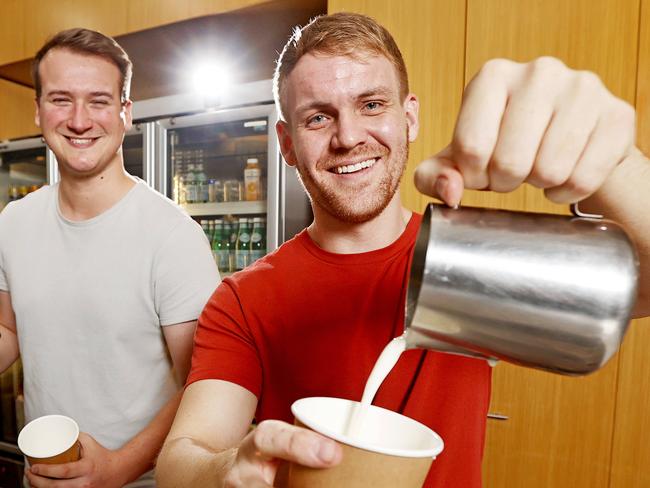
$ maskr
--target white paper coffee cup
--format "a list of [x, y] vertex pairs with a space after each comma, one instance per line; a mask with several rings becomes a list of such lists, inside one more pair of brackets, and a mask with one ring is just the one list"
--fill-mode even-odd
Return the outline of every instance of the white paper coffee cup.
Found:
[[421, 487], [426, 477], [432, 461], [443, 450], [444, 442], [433, 430], [423, 424], [396, 412], [370, 405], [365, 410], [354, 432], [350, 436], [350, 422], [356, 409], [360, 409], [360, 403], [344, 399], [321, 397], [299, 399], [290, 408], [296, 419], [296, 423], [340, 442], [343, 448], [343, 460], [339, 465], [326, 469], [309, 468], [292, 463], [289, 468], [288, 483], [289, 488], [304, 488], [365, 487], [384, 488], [400, 486], [400, 488]]
[[30, 465], [39, 464], [59, 464], [78, 460], [80, 456], [79, 427], [73, 419], [62, 415], [47, 415], [35, 419], [27, 424], [21, 431], [18, 437], [18, 447], [29, 461]]

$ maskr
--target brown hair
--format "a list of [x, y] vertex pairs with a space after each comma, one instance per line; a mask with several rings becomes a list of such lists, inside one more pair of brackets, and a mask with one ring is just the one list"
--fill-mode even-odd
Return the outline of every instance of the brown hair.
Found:
[[282, 119], [283, 115], [282, 91], [284, 82], [295, 67], [301, 57], [311, 52], [335, 56], [349, 56], [355, 59], [361, 59], [367, 54], [383, 56], [387, 58], [395, 68], [400, 84], [400, 95], [403, 100], [409, 92], [407, 72], [403, 58], [397, 45], [390, 33], [373, 19], [364, 15], [352, 13], [337, 13], [329, 15], [317, 17], [301, 28], [296, 26], [292, 35], [287, 42], [277, 60], [273, 83], [273, 89], [275, 101]]
[[127, 54], [119, 44], [113, 39], [98, 32], [82, 28], [74, 28], [59, 32], [47, 41], [36, 54], [32, 64], [32, 77], [34, 82], [37, 101], [40, 97], [42, 88], [39, 71], [40, 62], [49, 51], [56, 48], [67, 49], [76, 53], [99, 56], [113, 63], [119, 70], [121, 77], [121, 101], [126, 102], [129, 98], [132, 73], [132, 64]]

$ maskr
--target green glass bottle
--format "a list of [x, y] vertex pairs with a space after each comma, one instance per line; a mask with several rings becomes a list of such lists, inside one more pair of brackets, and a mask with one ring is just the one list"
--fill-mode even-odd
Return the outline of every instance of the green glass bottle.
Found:
[[239, 226], [235, 250], [236, 262], [236, 270], [242, 270], [249, 264], [250, 260], [251, 222], [248, 218], [243, 218], [239, 218]]
[[251, 237], [250, 260], [250, 264], [263, 257], [266, 253], [266, 232], [265, 219], [257, 217], [253, 219], [253, 223]]

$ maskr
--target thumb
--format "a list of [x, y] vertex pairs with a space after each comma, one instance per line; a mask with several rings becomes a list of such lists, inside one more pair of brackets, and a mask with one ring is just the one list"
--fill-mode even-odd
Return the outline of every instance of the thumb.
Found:
[[449, 146], [437, 154], [423, 161], [417, 166], [414, 177], [416, 187], [421, 193], [431, 196], [440, 200], [451, 207], [455, 207], [459, 205], [463, 194], [464, 186], [464, 181], [462, 175], [451, 159], [451, 150]]

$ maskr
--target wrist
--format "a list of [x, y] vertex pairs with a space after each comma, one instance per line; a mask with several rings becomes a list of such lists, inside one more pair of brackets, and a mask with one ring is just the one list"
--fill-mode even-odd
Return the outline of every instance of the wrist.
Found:
[[138, 478], [153, 466], [140, 466], [143, 464], [137, 461], [139, 459], [127, 450], [129, 449], [122, 448], [111, 451], [111, 465], [112, 481], [119, 481], [119, 486], [123, 486]]

